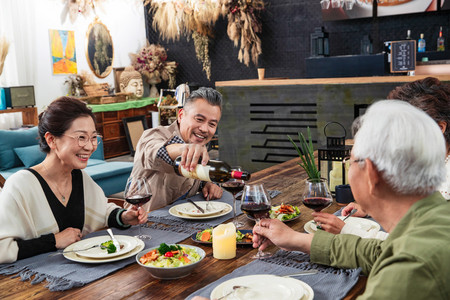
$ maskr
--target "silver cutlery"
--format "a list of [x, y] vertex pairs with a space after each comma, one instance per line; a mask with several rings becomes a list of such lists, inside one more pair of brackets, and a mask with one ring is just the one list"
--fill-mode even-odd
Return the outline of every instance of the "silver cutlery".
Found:
[[120, 244], [114, 236], [112, 231], [109, 227], [107, 230], [107, 232], [111, 238], [111, 239], [113, 243], [116, 248], [116, 253], [120, 251], [121, 250], [120, 245]]
[[224, 295], [216, 299], [216, 300], [220, 300], [224, 299], [233, 294], [234, 294], [237, 289], [245, 288], [247, 289], [250, 287], [244, 286], [233, 286], [231, 291]]
[[187, 201], [193, 204], [201, 213], [205, 213], [204, 209], [199, 206], [193, 201], [191, 199], [187, 199]]
[[207, 201], [206, 206], [206, 211], [209, 211], [210, 209], [210, 202], [209, 204], [210, 196], [210, 195], [209, 192], [206, 198], [206, 203]]
[[281, 277], [292, 277], [306, 275], [313, 275], [318, 273], [318, 270], [316, 269], [309, 269], [311, 270], [307, 270], [292, 274], [284, 275]]
[[344, 221], [353, 215], [357, 212], [357, 209], [352, 209], [349, 215], [348, 215], [342, 220]]
[[53, 253], [49, 256], [53, 256], [61, 254], [71, 253], [76, 252], [85, 251], [99, 247], [102, 249], [106, 249], [106, 247], [102, 245], [94, 245], [84, 249], [71, 250], [63, 251], [59, 251], [55, 253]]

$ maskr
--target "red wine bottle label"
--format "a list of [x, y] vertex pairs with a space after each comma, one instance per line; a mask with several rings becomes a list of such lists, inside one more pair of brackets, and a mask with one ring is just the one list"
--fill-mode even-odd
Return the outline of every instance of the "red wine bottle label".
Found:
[[243, 172], [237, 171], [232, 171], [231, 173], [231, 177], [235, 179], [241, 179], [242, 177]]
[[198, 164], [195, 169], [192, 172], [180, 166], [179, 167], [179, 171], [184, 177], [201, 180], [204, 181], [208, 181], [210, 182], [211, 180], [209, 176], [209, 172], [210, 166], [207, 165], [205, 166]]

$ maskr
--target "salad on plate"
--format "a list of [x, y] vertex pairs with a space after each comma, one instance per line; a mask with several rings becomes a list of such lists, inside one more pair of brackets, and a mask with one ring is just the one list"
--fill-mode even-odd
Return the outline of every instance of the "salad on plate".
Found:
[[271, 210], [270, 211], [270, 218], [273, 219], [279, 219], [279, 220], [284, 222], [289, 221], [299, 216], [300, 214], [300, 210], [298, 206], [295, 206], [287, 204], [282, 204], [278, 206], [272, 206]]
[[[236, 233], [236, 242], [239, 244], [243, 244], [252, 243], [253, 233], [252, 235], [252, 230], [237, 230]], [[213, 228], [207, 228], [207, 229], [197, 232], [195, 236], [195, 241], [207, 243], [212, 243], [212, 238], [213, 240], [212, 234]]]

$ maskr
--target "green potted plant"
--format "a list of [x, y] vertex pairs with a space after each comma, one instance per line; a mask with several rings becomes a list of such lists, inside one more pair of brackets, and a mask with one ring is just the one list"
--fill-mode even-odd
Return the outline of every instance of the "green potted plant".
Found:
[[304, 192], [302, 196], [302, 200], [303, 204], [317, 212], [331, 205], [332, 201], [332, 197], [328, 187], [327, 180], [322, 178], [319, 170], [315, 163], [314, 150], [312, 141], [310, 128], [308, 126], [307, 130], [308, 142], [302, 133], [298, 132], [299, 141], [299, 145], [296, 144], [292, 138], [288, 135], [290, 141], [296, 150], [301, 160], [298, 164], [305, 170], [308, 176], [307, 180], [306, 180]]

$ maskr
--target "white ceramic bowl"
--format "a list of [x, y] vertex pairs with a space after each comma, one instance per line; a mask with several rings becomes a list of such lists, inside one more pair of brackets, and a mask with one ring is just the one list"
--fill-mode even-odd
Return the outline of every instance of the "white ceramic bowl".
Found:
[[198, 247], [189, 245], [181, 244], [177, 244], [183, 247], [188, 248], [194, 249], [200, 256], [200, 260], [194, 263], [179, 267], [171, 268], [165, 268], [150, 266], [142, 264], [139, 260], [145, 254], [154, 249], [160, 246], [146, 249], [140, 252], [136, 256], [136, 260], [139, 265], [143, 267], [154, 277], [160, 279], [176, 279], [184, 277], [189, 275], [199, 264], [203, 260], [205, 256], [205, 251]]

